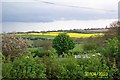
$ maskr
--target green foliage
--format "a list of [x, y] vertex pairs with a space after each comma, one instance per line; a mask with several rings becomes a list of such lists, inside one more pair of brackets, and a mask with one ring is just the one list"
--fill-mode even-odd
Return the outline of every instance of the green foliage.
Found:
[[65, 33], [62, 33], [60, 34], [54, 38], [53, 42], [53, 46], [52, 44], [53, 48], [55, 48], [60, 56], [62, 54], [64, 53], [68, 53], [67, 52], [75, 47], [75, 44], [73, 40], [71, 39], [73, 38], [68, 37], [70, 36]]
[[53, 59], [48, 58], [46, 62], [45, 60], [46, 68], [46, 72], [48, 80], [49, 79], [67, 79], [65, 78], [69, 79], [67, 78], [71, 79], [69, 78], [74, 79], [75, 78], [76, 80], [76, 76], [77, 78], [80, 74], [79, 75], [80, 71], [81, 70], [83, 69], [80, 69], [79, 65], [73, 60], [72, 59], [68, 59], [62, 60], [62, 57], [61, 59], [53, 58], [55, 59], [51, 58]]
[[32, 53], [36, 54], [33, 56], [37, 57], [35, 56], [42, 57], [44, 56], [46, 51], [45, 51], [41, 49], [38, 49]]
[[116, 79], [120, 79], [119, 75], [120, 77], [120, 59], [119, 61], [120, 54], [119, 47], [120, 49], [119, 45], [120, 47], [119, 43], [120, 45], [118, 38], [114, 37], [116, 38], [109, 39], [106, 41], [107, 45], [103, 48], [102, 47], [101, 52], [104, 56], [107, 62], [108, 66], [114, 65], [117, 66], [118, 71], [117, 72], [115, 76], [113, 77], [119, 77]]
[[[119, 20], [117, 23], [118, 24], [117, 37], [119, 42], [118, 43], [119, 51], [118, 51], [120, 54], [120, 22]], [[120, 55], [119, 53], [118, 57], [120, 57]]]
[[[109, 67], [108, 65], [107, 67], [105, 60], [103, 60], [103, 58], [96, 56], [94, 56], [90, 58], [83, 58], [77, 59], [73, 57], [75, 56], [69, 56], [62, 58], [63, 57], [59, 58], [56, 57], [52, 58], [45, 58], [44, 62], [46, 65], [46, 74], [48, 79], [71, 79], [73, 80], [80, 79], [82, 80], [88, 78], [92, 78], [90, 77], [99, 79], [102, 78], [108, 78], [112, 79], [113, 77], [113, 75], [116, 71], [116, 66], [113, 66], [115, 65]], [[92, 72], [97, 74], [95, 75], [88, 75], [84, 73], [89, 73]], [[102, 75], [100, 73], [107, 73]]]
[[[4, 80], [6, 78], [18, 78], [16, 79], [23, 78], [29, 78], [27, 79], [34, 78], [46, 78], [51, 80], [52, 79], [70, 79], [74, 80], [79, 79], [81, 80], [89, 78], [94, 78], [98, 79], [106, 77], [112, 79], [113, 77], [113, 75], [116, 71], [116, 67], [115, 65], [109, 66], [106, 63], [104, 59], [100, 56], [92, 56], [89, 58], [82, 58], [78, 59], [74, 58], [74, 55], [67, 56], [69, 55], [65, 54], [64, 58], [62, 57], [56, 57], [58, 56], [51, 53], [54, 51], [49, 51], [50, 56], [45, 56], [42, 58], [34, 57], [34, 59], [32, 55], [25, 55], [21, 57], [17, 58], [12, 62], [8, 60], [7, 63], [3, 61], [3, 67], [2, 71]], [[95, 73], [95, 75], [91, 74], [92, 75], [87, 75], [90, 73]], [[104, 73], [102, 76], [101, 73]], [[92, 51], [91, 52], [92, 54]]]
[[[84, 71], [89, 72], [96, 72], [97, 73], [102, 72], [106, 72], [109, 74], [107, 76], [103, 76], [104, 79], [104, 77], [111, 78], [113, 78], [113, 74], [115, 73], [117, 69], [115, 65], [109, 66], [108, 66], [106, 62], [103, 58], [99, 57], [96, 57], [94, 56], [90, 58], [85, 58], [87, 59], [83, 58], [80, 60], [79, 59], [79, 64], [82, 65], [83, 65], [84, 69]], [[99, 77], [102, 77], [102, 76], [97, 76], [93, 78]], [[81, 61], [82, 61], [82, 62], [81, 63]], [[83, 64], [83, 62], [84, 62], [84, 63]], [[98, 73], [98, 75], [99, 75], [99, 74]]]
[[3, 63], [2, 65], [3, 69], [2, 70], [3, 78], [6, 79], [7, 77], [7, 79], [11, 78], [15, 78], [19, 79], [28, 78], [28, 79], [33, 78], [46, 78], [45, 70], [46, 72], [45, 65], [38, 59], [40, 58], [35, 57], [34, 59], [32, 55], [25, 55], [19, 58], [16, 58], [13, 62], [9, 61], [8, 63]]
[[114, 39], [110, 39], [106, 41], [107, 45], [102, 49], [102, 54], [103, 52], [104, 56], [109, 57], [114, 57], [114, 58], [118, 56], [119, 54], [118, 49], [119, 45], [118, 47], [118, 42], [119, 42], [117, 38], [112, 38]]
[[26, 52], [28, 45], [27, 41], [23, 40], [22, 38], [16, 37], [13, 35], [3, 35], [2, 40], [2, 54], [6, 56], [10, 56], [13, 57], [18, 56], [25, 52]]

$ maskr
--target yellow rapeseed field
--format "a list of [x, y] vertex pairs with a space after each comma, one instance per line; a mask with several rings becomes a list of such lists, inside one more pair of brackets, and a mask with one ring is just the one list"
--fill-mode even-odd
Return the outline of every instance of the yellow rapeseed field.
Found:
[[[105, 34], [101, 33], [97, 33], [89, 34], [75, 33], [67, 33], [70, 37], [81, 38], [86, 38], [91, 37], [102, 36]], [[56, 36], [61, 33], [64, 33], [62, 32], [49, 32], [45, 33], [28, 33], [28, 35], [39, 36]]]

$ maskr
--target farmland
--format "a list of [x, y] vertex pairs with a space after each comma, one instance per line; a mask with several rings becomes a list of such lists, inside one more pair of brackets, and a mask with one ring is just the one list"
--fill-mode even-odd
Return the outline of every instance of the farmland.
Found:
[[[55, 37], [56, 36], [61, 33], [65, 33], [63, 32], [47, 32], [45, 33], [35, 33], [21, 34], [15, 34], [16, 36], [20, 36], [26, 38], [30, 37], [33, 38], [33, 40], [27, 40], [30, 45], [33, 45], [35, 41], [36, 42], [38, 40], [34, 40], [34, 38], [36, 38], [40, 39], [38, 38], [43, 39], [54, 39]], [[93, 34], [89, 33], [67, 33], [68, 35], [74, 39], [79, 38], [77, 39], [81, 38], [80, 39], [84, 38], [82, 39], [86, 38], [86, 39], [91, 37], [95, 38], [93, 37], [101, 37], [105, 35], [102, 33], [91, 33]], [[79, 52], [83, 51], [83, 43], [79, 44], [76, 44], [74, 49], [70, 51], [75, 52]], [[33, 48], [29, 48], [29, 50], [33, 51], [38, 49], [35, 47], [31, 47]], [[38, 44], [40, 44], [39, 42]], [[84, 41], [83, 40], [83, 42], [84, 42]]]
[[[25, 37], [30, 36], [38, 37], [47, 38], [53, 38], [59, 34], [61, 33], [65, 33], [63, 32], [48, 32], [44, 33], [35, 33], [21, 34], [17, 34], [15, 35], [22, 36], [27, 36]], [[77, 38], [86, 38], [90, 37], [103, 36], [105, 34], [101, 33], [91, 33], [93, 34], [89, 33], [90, 34], [84, 33], [67, 33], [70, 37]]]

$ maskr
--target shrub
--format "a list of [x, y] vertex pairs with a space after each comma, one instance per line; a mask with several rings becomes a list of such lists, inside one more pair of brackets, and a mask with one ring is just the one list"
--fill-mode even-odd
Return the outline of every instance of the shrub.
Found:
[[[83, 58], [77, 59], [72, 56], [67, 56], [67, 59], [66, 57], [62, 58], [45, 58], [46, 60], [45, 59], [46, 69], [46, 74], [48, 79], [70, 79], [74, 80], [79, 79], [84, 80], [82, 79], [92, 78], [90, 77], [99, 79], [101, 78], [105, 78], [109, 79], [108, 78], [112, 79], [113, 77], [113, 75], [116, 71], [116, 66], [113, 66], [115, 65], [108, 67], [110, 66], [107, 66], [105, 61], [104, 59], [97, 56], [96, 56], [89, 58]], [[91, 75], [88, 75], [91, 72], [95, 73]], [[99, 74], [101, 73], [104, 75]], [[87, 72], [88, 74], [86, 74]]]
[[21, 38], [17, 37], [16, 36], [7, 34], [8, 35], [3, 35], [2, 40], [2, 54], [6, 56], [10, 56], [13, 57], [18, 56], [24, 53], [25, 52], [26, 52], [28, 44], [26, 41]]
[[118, 43], [119, 45], [118, 41], [119, 42], [117, 38], [112, 38], [114, 39], [110, 39], [106, 41], [107, 45], [101, 50], [104, 52], [102, 52], [104, 56], [109, 57], [117, 57], [119, 55], [118, 48]]
[[102, 47], [101, 52], [104, 56], [107, 62], [108, 66], [114, 65], [113, 64], [117, 66], [118, 70], [116, 75], [115, 73], [115, 77], [119, 77], [116, 79], [120, 79], [119, 75], [120, 77], [120, 63], [119, 56], [120, 58], [119, 46], [119, 42], [118, 38], [114, 37], [116, 38], [109, 39], [106, 41], [107, 45], [103, 48]]
[[69, 79], [67, 78], [72, 79], [76, 79], [76, 76], [77, 78], [80, 74], [80, 70], [82, 70], [77, 63], [78, 62], [74, 62], [76, 61], [72, 59], [68, 59], [62, 60], [61, 58], [61, 60], [56, 58], [52, 59], [48, 58], [46, 62], [45, 60], [46, 68], [46, 74], [48, 79]]
[[58, 76], [57, 74], [58, 78], [65, 78], [74, 80], [79, 79], [83, 79], [84, 77], [83, 73], [84, 75], [83, 70], [82, 66], [81, 68], [77, 61], [77, 59], [73, 58], [67, 58], [63, 60], [61, 60], [59, 61], [58, 68], [59, 72], [58, 70]]
[[45, 65], [38, 59], [40, 58], [35, 57], [34, 59], [33, 56], [29, 55], [25, 55], [19, 58], [16, 58], [13, 63], [12, 61], [11, 63], [11, 61], [7, 63], [3, 63], [2, 67], [3, 66], [2, 72], [3, 76], [3, 79], [9, 79], [13, 78], [14, 80], [14, 78], [21, 79], [28, 78], [26, 79], [37, 78], [41, 78], [39, 79], [44, 78], [46, 78], [45, 70], [46, 72]]
[[75, 47], [75, 44], [73, 40], [71, 39], [73, 38], [68, 37], [70, 36], [65, 33], [62, 33], [60, 34], [54, 38], [53, 42], [53, 46], [52, 44], [53, 48], [55, 48], [56, 49], [58, 54], [60, 55], [64, 53], [68, 53], [67, 52]]

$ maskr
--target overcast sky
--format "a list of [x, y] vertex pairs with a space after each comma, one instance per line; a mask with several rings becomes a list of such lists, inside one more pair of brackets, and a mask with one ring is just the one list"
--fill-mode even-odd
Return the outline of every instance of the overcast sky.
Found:
[[[41, 31], [47, 29], [45, 30], [66, 29], [82, 28], [99, 27], [104, 27], [107, 25], [108, 25], [114, 21], [117, 20], [118, 16], [118, 2], [119, 0], [80, 0], [59, 0], [61, 1], [55, 0], [22, 0], [18, 1], [12, 0], [5, 0], [3, 1], [2, 2], [2, 15], [3, 27], [3, 31], [8, 32], [8, 30], [10, 31], [23, 31], [36, 30]], [[25, 29], [20, 26], [20, 23], [23, 27], [27, 27]], [[17, 27], [16, 28], [13, 29], [13, 27]], [[17, 26], [18, 28], [19, 26], [19, 30], [18, 30]], [[44, 25], [44, 29], [43, 27]]]

